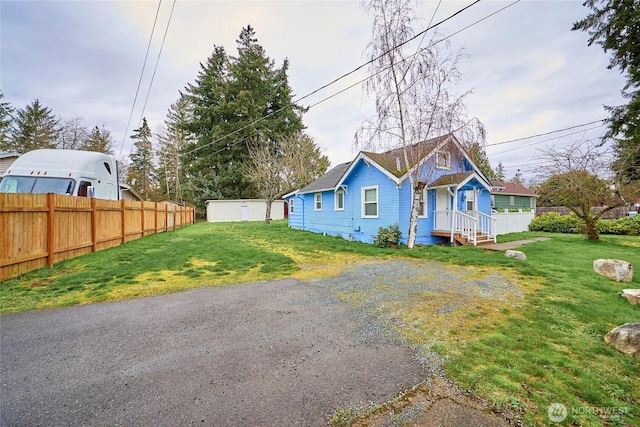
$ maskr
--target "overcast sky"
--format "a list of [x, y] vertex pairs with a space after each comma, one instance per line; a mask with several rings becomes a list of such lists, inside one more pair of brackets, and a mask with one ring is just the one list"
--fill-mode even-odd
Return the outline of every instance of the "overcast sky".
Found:
[[[228, 53], [236, 54], [236, 40], [242, 28], [250, 24], [267, 55], [279, 66], [286, 57], [290, 60], [289, 81], [298, 99], [362, 64], [370, 33], [371, 18], [365, 15], [358, 1], [177, 1], [169, 22], [173, 0], [162, 0], [137, 103], [134, 99], [159, 1], [0, 1], [0, 88], [13, 108], [23, 108], [37, 98], [60, 118], [79, 116], [86, 127], [105, 126], [113, 135], [116, 154], [130, 152], [130, 136], [144, 114], [153, 130], [165, 119], [167, 110], [187, 84], [193, 83], [201, 65], [212, 53], [214, 44], [224, 46]], [[608, 57], [599, 46], [587, 46], [587, 33], [571, 31], [572, 24], [589, 13], [579, 0], [551, 1], [523, 0], [449, 38], [453, 49], [464, 48], [469, 57], [462, 65], [462, 88], [474, 90], [467, 103], [469, 116], [480, 118], [488, 130], [487, 152], [493, 168], [502, 161], [510, 178], [520, 169], [529, 178], [537, 169], [536, 150], [550, 144], [565, 145], [579, 139], [600, 137], [606, 128], [597, 123], [537, 138], [505, 142], [592, 122], [608, 117], [602, 105], [617, 105], [623, 103], [620, 93], [624, 80], [617, 70], [607, 70]], [[309, 133], [323, 149], [334, 166], [354, 158], [353, 137], [361, 122], [374, 114], [372, 100], [364, 96], [360, 84], [312, 107], [303, 119]], [[448, 36], [514, 2], [484, 0], [442, 25], [439, 31]], [[443, 0], [436, 13], [437, 1], [424, 1], [417, 10], [423, 21], [416, 25], [416, 32], [425, 28], [435, 12], [435, 23], [474, 2]], [[360, 72], [304, 100], [300, 103], [311, 106], [361, 80], [367, 73]], [[168, 30], [152, 86], [151, 79], [168, 22]], [[127, 131], [126, 127], [133, 106], [133, 117]]]

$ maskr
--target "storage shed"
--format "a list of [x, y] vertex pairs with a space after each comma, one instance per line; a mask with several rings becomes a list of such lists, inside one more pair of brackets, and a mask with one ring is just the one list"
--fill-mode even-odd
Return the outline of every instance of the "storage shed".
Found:
[[[213, 222], [253, 221], [264, 221], [266, 213], [266, 199], [238, 199], [236, 200], [207, 200], [206, 206], [207, 222]], [[285, 204], [284, 200], [275, 200], [271, 206], [271, 220], [281, 220], [285, 218]]]

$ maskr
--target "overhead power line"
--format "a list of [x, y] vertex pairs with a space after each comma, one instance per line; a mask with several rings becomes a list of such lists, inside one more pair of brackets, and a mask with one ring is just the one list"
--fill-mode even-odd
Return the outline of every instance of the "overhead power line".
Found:
[[133, 113], [139, 92], [145, 69], [155, 29], [159, 13], [162, 0], [159, 0], [153, 25], [147, 48], [142, 68], [133, 103], [130, 114], [124, 134], [120, 149], [119, 156], [121, 156], [123, 147], [125, 142]]
[[[357, 67], [353, 70], [339, 77], [302, 97], [298, 98], [292, 103], [282, 107], [256, 120], [206, 144], [195, 148], [184, 154], [190, 154], [218, 142], [254, 125], [259, 122], [307, 98], [332, 85], [354, 73], [378, 59], [387, 53], [404, 45], [420, 36], [429, 30], [434, 28], [473, 6], [481, 0], [476, 0], [475, 2], [459, 10], [455, 13], [422, 31], [406, 41], [395, 46], [379, 56]], [[446, 40], [455, 35], [479, 23], [512, 6], [520, 2], [522, 0], [516, 0], [511, 3], [484, 17], [449, 35], [439, 40], [432, 43], [403, 60], [407, 60], [417, 56], [420, 52]], [[360, 84], [368, 79], [373, 77], [385, 70], [381, 70], [309, 106], [309, 109], [314, 107]], [[213, 154], [220, 152], [231, 146], [241, 143], [244, 139], [228, 145]]]
[[529, 136], [510, 140], [500, 142], [496, 143], [488, 144], [487, 147], [491, 147], [510, 143], [542, 136], [550, 135], [551, 134], [586, 126], [597, 123], [603, 122], [607, 119], [602, 119], [594, 121], [585, 123], [578, 125], [568, 127], [544, 133]]
[[168, 19], [164, 34], [158, 54], [156, 62], [149, 86], [145, 100], [140, 117], [139, 124], [141, 123], [144, 116], [144, 114], [154, 80], [158, 66], [165, 42], [168, 31], [171, 21], [176, 2], [176, 0], [173, 0], [171, 11]]
[[[596, 129], [600, 128], [605, 125], [603, 124], [596, 126], [579, 130], [580, 131], [573, 132], [566, 134], [561, 135], [551, 138], [539, 141], [524, 145], [520, 145], [517, 147], [511, 148], [491, 154], [494, 156], [519, 149], [536, 145], [564, 137], [582, 133], [587, 131]], [[584, 126], [583, 124], [578, 126], [561, 129], [545, 133], [516, 139], [508, 142], [513, 142], [520, 141], [537, 137], [545, 135], [549, 135], [555, 133], [563, 132], [570, 129], [575, 129], [573, 128]], [[597, 122], [590, 122], [592, 123], [598, 123]]]

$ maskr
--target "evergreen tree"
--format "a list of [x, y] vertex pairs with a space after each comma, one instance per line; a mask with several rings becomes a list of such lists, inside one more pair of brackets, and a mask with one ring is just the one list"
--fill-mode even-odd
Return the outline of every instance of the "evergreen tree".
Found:
[[110, 131], [107, 130], [104, 126], [101, 128], [95, 126], [89, 135], [84, 139], [79, 147], [80, 150], [100, 152], [107, 154], [114, 154], [112, 149], [113, 141]]
[[134, 150], [130, 157], [131, 161], [128, 172], [128, 180], [131, 186], [142, 196], [144, 200], [149, 200], [155, 196], [155, 192], [157, 188], [156, 181], [156, 170], [153, 155], [153, 148], [151, 140], [152, 134], [147, 122], [146, 118], [143, 118], [143, 122], [140, 128], [135, 129], [131, 138], [134, 142]]
[[480, 144], [474, 141], [468, 150], [468, 153], [471, 159], [478, 167], [485, 176], [490, 180], [496, 179], [496, 175], [491, 166], [489, 160], [487, 156], [484, 147]]
[[56, 142], [60, 131], [59, 126], [59, 122], [49, 108], [43, 106], [38, 99], [31, 104], [26, 106], [26, 108], [17, 110], [14, 122], [15, 126], [10, 140], [5, 149], [14, 150], [21, 153], [25, 153], [32, 150], [44, 148], [56, 148]]
[[180, 92], [180, 99], [170, 106], [163, 128], [158, 133], [159, 148], [157, 153], [159, 161], [159, 171], [158, 171], [161, 194], [164, 199], [183, 202], [183, 191], [182, 187], [185, 181], [184, 170], [181, 159], [181, 152], [190, 140], [191, 135], [184, 129], [186, 124], [192, 116], [191, 111], [191, 105], [188, 97]]
[[[194, 135], [195, 141], [185, 147], [184, 156], [187, 179], [191, 176], [209, 177], [219, 183], [218, 191], [223, 198], [256, 198], [257, 189], [244, 173], [252, 151], [264, 146], [272, 146], [276, 149], [278, 140], [304, 130], [301, 117], [303, 108], [292, 103], [292, 92], [287, 78], [288, 62], [284, 61], [282, 68], [276, 68], [273, 61], [267, 57], [263, 48], [258, 43], [253, 29], [250, 25], [241, 31], [238, 41], [238, 57], [229, 57], [222, 47], [215, 47], [214, 52], [205, 65], [201, 65], [201, 70], [194, 85], [187, 86], [187, 92], [193, 105], [193, 119], [184, 127]], [[189, 186], [195, 193], [190, 193], [189, 198], [196, 204], [211, 197], [196, 187]]]
[[632, 182], [640, 183], [640, 42], [640, 0], [587, 0], [583, 3], [593, 11], [584, 19], [575, 23], [572, 29], [586, 31], [590, 34], [589, 45], [597, 43], [606, 51], [612, 52], [608, 68], [619, 68], [622, 73], [626, 74], [627, 82], [622, 91], [623, 97], [629, 101], [626, 105], [604, 107], [610, 112], [609, 129], [604, 138], [614, 138], [617, 160], [612, 164], [620, 185]]
[[495, 179], [501, 181], [505, 181], [506, 177], [506, 172], [504, 167], [502, 163], [500, 162], [499, 162], [496, 168], [494, 175], [495, 175]]
[[4, 95], [0, 90], [0, 151], [3, 151], [9, 149], [10, 139], [11, 141], [11, 135], [13, 131], [13, 114], [14, 110], [9, 103], [1, 101]]

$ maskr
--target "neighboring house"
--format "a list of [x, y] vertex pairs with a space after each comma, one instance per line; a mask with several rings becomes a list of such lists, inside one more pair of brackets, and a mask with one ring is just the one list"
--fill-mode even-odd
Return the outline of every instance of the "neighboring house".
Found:
[[498, 181], [492, 181], [491, 198], [491, 207], [496, 210], [502, 211], [505, 209], [530, 209], [535, 212], [537, 195], [532, 191], [521, 185], [508, 182]]
[[[372, 243], [380, 228], [398, 224], [402, 234], [401, 242], [406, 243], [410, 217], [411, 201], [413, 191], [407, 171], [425, 162], [429, 162], [430, 176], [427, 187], [422, 190], [416, 244], [436, 244], [456, 241], [475, 244], [481, 240], [495, 240], [492, 225], [490, 199], [490, 182], [477, 167], [454, 136], [448, 135], [416, 144], [408, 149], [409, 167], [404, 167], [404, 153], [401, 148], [382, 153], [362, 152], [351, 162], [340, 164], [309, 185], [284, 196], [289, 206], [289, 227], [342, 237], [346, 239]], [[420, 158], [411, 155], [418, 152], [427, 153]]]
[[9, 168], [13, 163], [21, 154], [15, 151], [11, 152], [0, 152], [0, 176], [2, 176]]
[[119, 185], [120, 186], [121, 198], [122, 200], [137, 201], [143, 201], [143, 199], [130, 185], [120, 182]]
[[[266, 199], [239, 199], [237, 200], [206, 200], [206, 206], [207, 222], [213, 222], [253, 221], [264, 221], [266, 216]], [[280, 220], [284, 219], [284, 200], [276, 200], [272, 202], [270, 215], [272, 220]]]

